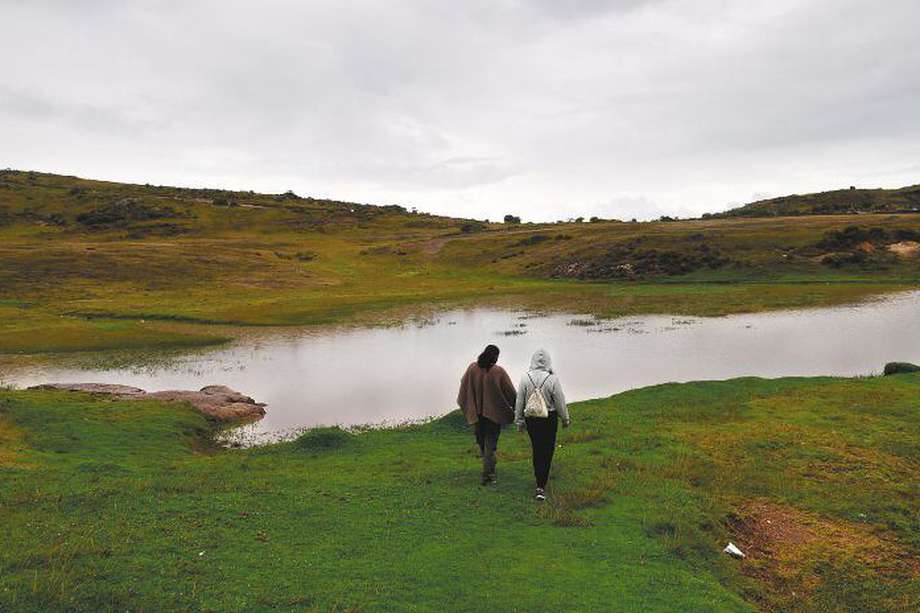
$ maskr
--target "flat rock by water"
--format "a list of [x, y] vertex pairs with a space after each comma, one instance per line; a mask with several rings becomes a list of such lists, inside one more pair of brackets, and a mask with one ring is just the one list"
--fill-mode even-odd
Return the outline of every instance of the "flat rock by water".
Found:
[[139, 388], [125, 385], [96, 383], [50, 383], [32, 387], [28, 389], [50, 389], [112, 395], [124, 399], [151, 399], [167, 401], [187, 402], [206, 415], [220, 421], [230, 421], [251, 420], [261, 418], [266, 412], [264, 403], [258, 403], [253, 399], [225, 386], [217, 385], [206, 386], [197, 391], [174, 390], [155, 392], [148, 392]]

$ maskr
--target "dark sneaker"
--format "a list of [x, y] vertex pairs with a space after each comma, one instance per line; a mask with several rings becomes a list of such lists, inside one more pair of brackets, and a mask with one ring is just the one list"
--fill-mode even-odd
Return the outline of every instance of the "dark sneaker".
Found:
[[539, 501], [544, 501], [546, 500], [546, 496], [545, 491], [543, 488], [536, 488], [535, 499]]
[[496, 476], [493, 474], [489, 475], [483, 475], [481, 478], [481, 485], [486, 486], [491, 484], [495, 484], [497, 481]]

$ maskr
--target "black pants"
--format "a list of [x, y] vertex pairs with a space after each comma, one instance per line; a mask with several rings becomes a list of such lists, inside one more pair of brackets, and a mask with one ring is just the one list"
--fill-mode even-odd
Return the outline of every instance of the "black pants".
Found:
[[537, 487], [545, 488], [548, 479], [555, 447], [558, 428], [558, 417], [556, 411], [551, 411], [548, 418], [526, 418], [526, 424], [532, 447], [532, 456], [533, 466]]
[[483, 478], [494, 478], [496, 469], [496, 452], [499, 438], [501, 431], [501, 426], [497, 423], [479, 415], [479, 420], [475, 425], [475, 434], [477, 443], [480, 449], [480, 454], [482, 458], [483, 464], [482, 474]]

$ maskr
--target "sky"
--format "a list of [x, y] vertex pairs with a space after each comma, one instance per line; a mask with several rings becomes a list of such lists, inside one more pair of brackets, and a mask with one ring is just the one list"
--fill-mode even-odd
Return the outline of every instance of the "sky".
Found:
[[291, 1], [174, 0], [0, 0], [0, 166], [130, 182], [282, 192], [378, 204], [398, 204], [433, 213], [495, 220], [512, 213], [532, 222], [595, 216], [618, 219], [695, 216], [767, 197], [847, 187], [897, 187], [920, 182], [920, 3], [916, 0], [693, 0], [463, 0]]

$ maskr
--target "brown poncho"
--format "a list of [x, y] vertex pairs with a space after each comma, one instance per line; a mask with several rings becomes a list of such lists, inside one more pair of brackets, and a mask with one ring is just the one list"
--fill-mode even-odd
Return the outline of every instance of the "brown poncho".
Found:
[[509, 376], [501, 366], [494, 365], [488, 370], [481, 369], [475, 361], [467, 369], [462, 378], [457, 401], [468, 423], [473, 424], [477, 423], [481, 415], [501, 425], [508, 424], [513, 421], [516, 392]]

